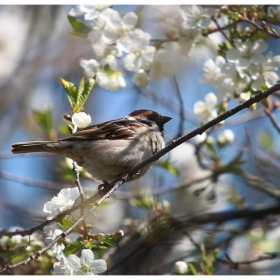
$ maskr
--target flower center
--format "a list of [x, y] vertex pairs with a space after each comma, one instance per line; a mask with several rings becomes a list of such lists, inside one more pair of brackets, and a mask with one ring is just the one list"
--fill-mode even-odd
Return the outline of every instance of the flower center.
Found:
[[125, 27], [124, 26], [120, 26], [117, 30], [117, 34], [118, 38], [121, 38], [126, 36], [127, 35], [127, 31]]
[[81, 270], [82, 274], [87, 274], [90, 270], [89, 265], [85, 264], [82, 264], [81, 266]]

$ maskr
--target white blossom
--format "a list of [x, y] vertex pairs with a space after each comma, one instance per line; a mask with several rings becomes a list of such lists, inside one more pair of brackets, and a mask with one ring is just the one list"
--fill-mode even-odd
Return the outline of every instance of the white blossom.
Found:
[[[23, 236], [19, 234], [18, 235], [14, 235], [11, 237], [10, 237], [12, 244], [16, 245], [24, 242], [28, 243], [29, 241], [29, 236]], [[4, 237], [0, 238], [0, 244], [3, 248], [4, 247], [7, 245], [9, 238], [8, 236], [2, 236]], [[17, 230], [23, 230], [23, 228], [19, 226], [14, 226], [9, 228], [9, 232], [13, 232]], [[32, 233], [31, 238], [33, 235]]]
[[204, 132], [201, 134], [196, 135], [193, 139], [195, 143], [196, 144], [200, 144], [204, 142], [206, 140], [207, 136], [207, 132]]
[[217, 106], [217, 98], [215, 94], [211, 92], [205, 96], [205, 101], [197, 101], [194, 105], [194, 109], [193, 107], [194, 114], [195, 114], [200, 117], [200, 121], [201, 123], [205, 123], [217, 117], [216, 104]]
[[246, 92], [242, 92], [239, 96], [239, 100], [240, 102], [244, 102], [248, 100], [249, 98], [250, 100], [251, 94], [248, 90], [248, 92], [244, 93]]
[[229, 49], [226, 54], [226, 57], [229, 62], [233, 62], [236, 63], [237, 68], [245, 69], [249, 67], [251, 63], [259, 64], [261, 62], [262, 58], [262, 57], [261, 53], [265, 51], [267, 48], [267, 44], [264, 40], [260, 39], [253, 42], [252, 42], [248, 40], [244, 42], [243, 43], [241, 39], [237, 39], [233, 41], [235, 42], [236, 48]]
[[98, 273], [102, 273], [106, 271], [107, 269], [107, 265], [105, 261], [106, 260], [101, 259], [97, 260], [94, 260], [94, 255], [92, 251], [88, 249], [84, 249], [81, 253], [81, 258], [80, 258], [73, 254], [68, 256], [67, 260], [69, 264], [73, 271], [73, 274], [78, 275], [94, 275]]
[[209, 9], [194, 5], [188, 5], [186, 6], [182, 6], [181, 9], [181, 13], [184, 20], [184, 27], [187, 29], [203, 28], [207, 28], [210, 25], [211, 21], [211, 16], [214, 15], [215, 11], [214, 9]]
[[96, 79], [96, 83], [97, 81], [98, 85], [104, 88], [112, 90], [116, 90], [120, 88], [122, 88], [126, 86], [126, 83], [121, 72], [109, 73], [108, 73], [104, 71], [99, 71], [97, 74]]
[[105, 43], [102, 39], [100, 39], [97, 41], [92, 42], [92, 47], [94, 54], [96, 58], [100, 59], [109, 55], [112, 55], [118, 58], [120, 58], [122, 55], [122, 51], [123, 53], [121, 46], [118, 44], [109, 45]]
[[190, 52], [194, 46], [196, 41], [198, 41], [202, 38], [200, 30], [196, 29], [180, 29], [179, 32], [180, 39], [177, 42], [181, 49], [181, 55], [187, 57]]
[[175, 68], [175, 65], [173, 61], [169, 59], [167, 52], [163, 49], [159, 49], [154, 56], [154, 58], [152, 64], [151, 75], [151, 79], [158, 82], [161, 81], [162, 77], [165, 77], [170, 75], [174, 72]]
[[117, 13], [116, 11], [110, 8], [106, 8], [100, 12], [97, 18], [95, 19], [94, 24], [92, 27], [92, 29], [88, 34], [87, 38], [92, 42], [96, 42], [100, 40], [106, 40], [104, 33], [106, 27], [110, 17], [110, 15]]
[[[47, 226], [45, 226], [44, 229], [43, 229], [47, 236], [46, 240], [47, 244], [49, 244], [60, 235], [62, 234], [62, 231], [58, 229], [53, 230], [51, 227]], [[65, 247], [64, 244], [59, 244], [59, 242], [58, 240], [51, 248], [51, 249], [58, 260], [59, 259], [60, 259], [63, 254], [63, 251]]]
[[231, 64], [227, 64], [224, 68], [224, 72], [225, 76], [222, 76], [218, 79], [216, 84], [218, 89], [216, 93], [217, 96], [219, 100], [223, 100], [228, 97], [234, 98], [239, 97], [240, 93], [244, 91], [245, 86], [247, 86], [250, 82], [250, 77], [239, 69], [239, 72], [238, 70], [235, 66]]
[[203, 76], [202, 76], [200, 81], [203, 83], [210, 83], [213, 87], [217, 88], [222, 78], [224, 78], [225, 74], [221, 72], [223, 71], [226, 64], [226, 60], [221, 56], [217, 56], [215, 60], [209, 59], [204, 63], [203, 70]]
[[132, 79], [135, 84], [140, 87], [146, 87], [148, 85], [150, 78], [146, 72], [142, 69], [141, 69], [136, 73], [135, 73]]
[[94, 59], [87, 60], [83, 59], [80, 60], [80, 65], [84, 70], [85, 74], [89, 77], [93, 77], [100, 69], [100, 63]]
[[182, 261], [177, 261], [174, 266], [174, 269], [175, 273], [180, 274], [185, 274], [187, 272], [188, 268], [188, 264], [186, 262]]
[[63, 189], [59, 192], [57, 196], [53, 197], [51, 200], [44, 204], [43, 212], [50, 214], [47, 216], [47, 220], [50, 220], [57, 216], [60, 213], [66, 210], [71, 208], [74, 204], [76, 199], [79, 195], [79, 192], [78, 187], [74, 187], [76, 188], [71, 188]]
[[100, 60], [100, 64], [102, 68], [103, 66], [103, 70], [105, 67], [109, 67], [111, 69], [109, 70], [117, 71], [117, 61], [115, 56], [113, 55], [108, 55], [104, 57]]
[[122, 38], [126, 38], [131, 30], [133, 29], [137, 22], [138, 18], [136, 14], [132, 12], [129, 12], [122, 17], [124, 18], [121, 18], [121, 17], [117, 11], [113, 11], [115, 12], [108, 13], [107, 16], [107, 23], [103, 33], [104, 37], [104, 41], [108, 44], [113, 44], [117, 42], [119, 40], [120, 44], [122, 39]]
[[88, 10], [85, 11], [84, 18], [86, 20], [95, 20], [100, 15], [100, 11], [101, 12], [107, 8], [109, 8], [110, 5], [94, 5], [92, 6], [88, 5], [84, 5], [82, 6]]
[[91, 19], [96, 19], [94, 18], [98, 17], [99, 13], [94, 5], [76, 5], [76, 6], [72, 8], [68, 14], [73, 17], [78, 17], [83, 15], [86, 20], [89, 16], [90, 18]]
[[57, 275], [73, 275], [73, 270], [68, 263], [67, 258], [63, 255], [62, 254], [58, 262], [57, 262], [53, 264], [54, 272]]
[[279, 78], [277, 72], [280, 62], [280, 55], [272, 57], [272, 52], [270, 52], [265, 56], [261, 55], [261, 60], [259, 64], [258, 65], [254, 64], [250, 66], [249, 71], [251, 77], [253, 81], [251, 85], [251, 88], [255, 91], [259, 90], [263, 83], [265, 83], [267, 87], [271, 87], [272, 86], [277, 82]]
[[230, 143], [234, 141], [234, 137], [235, 137], [233, 132], [231, 131], [233, 130], [227, 129], [225, 130], [224, 130], [223, 134], [225, 137], [228, 143]]
[[150, 70], [153, 59], [156, 50], [157, 49], [153, 46], [148, 45], [150, 40], [150, 35], [144, 32], [140, 29], [136, 29], [132, 31], [122, 43], [125, 52], [129, 52], [124, 60], [124, 67], [129, 71], [137, 72], [138, 70], [142, 68], [145, 70]]
[[76, 126], [77, 129], [78, 128], [84, 128], [88, 126], [91, 122], [91, 117], [90, 115], [85, 113], [86, 112], [81, 112], [77, 113], [74, 113], [72, 116], [72, 122], [74, 125], [74, 131]]
[[234, 137], [235, 137], [233, 132], [231, 131], [233, 130], [227, 129], [223, 131], [223, 133], [218, 135], [217, 137], [217, 141], [221, 146], [225, 145], [234, 141]]

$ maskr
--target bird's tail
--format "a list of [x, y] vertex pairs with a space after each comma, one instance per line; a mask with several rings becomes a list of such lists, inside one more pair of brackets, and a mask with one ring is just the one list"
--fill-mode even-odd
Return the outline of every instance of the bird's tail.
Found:
[[12, 146], [12, 153], [15, 154], [27, 153], [38, 152], [55, 152], [52, 146], [56, 142], [50, 141], [32, 141], [28, 142], [22, 142], [14, 143]]

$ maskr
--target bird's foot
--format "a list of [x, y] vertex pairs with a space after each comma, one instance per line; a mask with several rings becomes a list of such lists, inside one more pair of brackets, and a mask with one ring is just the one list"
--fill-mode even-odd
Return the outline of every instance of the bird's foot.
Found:
[[100, 191], [105, 188], [105, 187], [109, 185], [109, 182], [105, 181], [107, 180], [102, 180], [103, 182], [103, 184], [100, 184], [98, 187], [98, 191]]

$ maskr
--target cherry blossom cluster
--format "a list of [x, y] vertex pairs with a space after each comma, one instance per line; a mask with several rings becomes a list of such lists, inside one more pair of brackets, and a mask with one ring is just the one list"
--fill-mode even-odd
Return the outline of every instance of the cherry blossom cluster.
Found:
[[[175, 70], [175, 65], [166, 49], [162, 47], [157, 48], [151, 44], [151, 35], [136, 27], [138, 16], [133, 12], [128, 12], [122, 18], [119, 12], [107, 6], [90, 6], [80, 5], [70, 10], [69, 15], [76, 17], [83, 17], [84, 20], [91, 22], [92, 30], [89, 32], [87, 37], [91, 43], [94, 54], [96, 59], [81, 59], [80, 64], [88, 77], [96, 76], [96, 81], [98, 85], [104, 88], [112, 90], [127, 86], [122, 72], [118, 71], [118, 67], [117, 58], [121, 58], [124, 53], [123, 66], [126, 70], [134, 73], [132, 80], [138, 86], [143, 87], [147, 86], [150, 80], [158, 82], [164, 77], [170, 76]], [[180, 45], [182, 54], [187, 56], [195, 42], [201, 38], [201, 29], [206, 27], [212, 22], [210, 17], [214, 14], [214, 9], [205, 9], [194, 5], [182, 7], [178, 15], [174, 16], [173, 21], [179, 37], [178, 44]]]
[[215, 60], [209, 59], [204, 63], [204, 73], [201, 81], [205, 83], [209, 83], [217, 90], [216, 94], [219, 100], [222, 101], [228, 98], [235, 100], [243, 101], [250, 98], [250, 92], [260, 90], [265, 83], [265, 87], [270, 87], [276, 83], [279, 78], [277, 72], [280, 62], [280, 55], [274, 56], [271, 51], [264, 55], [263, 52], [267, 51], [267, 44], [264, 40], [260, 39], [253, 42], [247, 40], [243, 42], [241, 39], [235, 39], [234, 42], [236, 48], [232, 48], [227, 50], [225, 58], [221, 56], [217, 56]]
[[77, 255], [72, 254], [67, 257], [63, 254], [58, 257], [58, 262], [54, 263], [53, 268], [54, 266], [54, 273], [58, 275], [94, 275], [105, 272], [107, 269], [107, 265], [105, 261], [106, 260], [101, 259], [97, 260], [94, 260], [94, 253], [89, 249], [83, 249], [81, 252], [81, 257], [75, 256]]
[[[63, 251], [65, 247], [63, 243], [56, 242], [51, 248], [51, 249], [58, 262], [53, 263], [54, 273], [58, 275], [94, 275], [98, 273], [102, 273], [107, 270], [107, 266], [106, 262], [102, 259], [94, 260], [94, 255], [92, 251], [88, 249], [81, 250], [81, 258], [73, 254], [69, 255], [68, 257], [64, 255]], [[62, 234], [62, 231], [58, 229], [53, 230], [50, 226], [44, 227], [44, 231], [47, 236], [45, 241], [49, 244], [61, 234]]]

